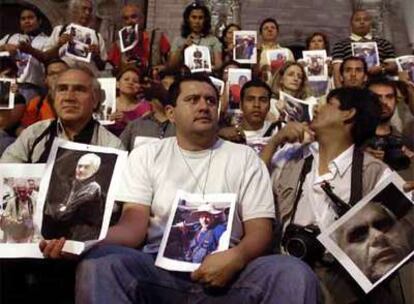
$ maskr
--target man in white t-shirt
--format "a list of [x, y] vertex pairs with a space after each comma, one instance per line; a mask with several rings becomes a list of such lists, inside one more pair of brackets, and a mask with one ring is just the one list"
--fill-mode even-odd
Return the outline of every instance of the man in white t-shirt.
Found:
[[[218, 93], [207, 76], [192, 74], [176, 81], [169, 90], [172, 105], [167, 106], [167, 114], [176, 127], [176, 138], [168, 138], [156, 143], [141, 146], [131, 153], [119, 191], [117, 199], [126, 202], [119, 224], [111, 227], [104, 242], [88, 252], [78, 266], [76, 297], [77, 301], [91, 303], [157, 303], [161, 302], [178, 303], [213, 302], [244, 303], [316, 303], [318, 295], [318, 284], [309, 268], [299, 261], [286, 256], [268, 255], [272, 240], [272, 225], [275, 213], [269, 177], [265, 166], [250, 148], [221, 140], [217, 137], [218, 109]], [[176, 273], [157, 268], [154, 264], [154, 257], [158, 250], [175, 196], [179, 189], [193, 193], [233, 193], [237, 194], [236, 207], [231, 234], [231, 249], [208, 255], [197, 270], [191, 273]], [[65, 240], [42, 242], [41, 248], [46, 256], [58, 257]], [[135, 249], [144, 245], [143, 251]]]
[[237, 124], [234, 126], [222, 128], [219, 132], [219, 136], [224, 139], [239, 143], [245, 143], [256, 150], [255, 151], [259, 153], [270, 138], [273, 135], [278, 131], [281, 126], [281, 122], [272, 122], [265, 120], [270, 109], [271, 89], [265, 82], [259, 79], [254, 79], [249, 81], [242, 87], [240, 96], [241, 98], [240, 108], [243, 114], [242, 121], [240, 125]]

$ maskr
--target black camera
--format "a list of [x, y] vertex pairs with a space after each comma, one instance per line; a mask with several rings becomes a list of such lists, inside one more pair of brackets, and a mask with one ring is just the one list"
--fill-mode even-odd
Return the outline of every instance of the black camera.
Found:
[[302, 226], [290, 223], [286, 228], [282, 241], [282, 244], [286, 251], [289, 255], [294, 256], [301, 259], [310, 264], [312, 264], [316, 261], [321, 260], [325, 251], [324, 246], [318, 241], [316, 237], [320, 234], [320, 230], [317, 226], [313, 225]]
[[403, 145], [402, 138], [397, 136], [390, 135], [388, 136], [375, 136], [370, 144], [373, 149], [380, 150], [384, 151], [384, 162], [389, 165], [392, 169], [397, 171], [407, 169], [410, 165], [410, 161], [409, 157], [405, 155], [402, 151]]

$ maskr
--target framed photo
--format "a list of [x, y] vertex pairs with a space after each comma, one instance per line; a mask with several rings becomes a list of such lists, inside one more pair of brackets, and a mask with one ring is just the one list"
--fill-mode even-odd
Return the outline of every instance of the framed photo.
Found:
[[39, 224], [42, 237], [46, 239], [65, 237], [67, 239], [63, 251], [79, 254], [90, 245], [106, 236], [114, 204], [114, 196], [121, 171], [126, 162], [127, 152], [111, 148], [75, 143], [56, 138], [54, 142], [48, 159], [46, 171], [41, 184], [37, 208], [36, 209], [35, 220]]
[[257, 31], [234, 31], [233, 36], [233, 41], [234, 45], [233, 52], [233, 59], [238, 62], [244, 64], [244, 63], [249, 64], [257, 64]]
[[228, 93], [229, 109], [240, 109], [240, 97], [241, 89], [246, 82], [250, 81], [252, 77], [252, 73], [250, 69], [239, 69], [229, 68], [228, 73], [228, 87], [227, 85]]
[[37, 245], [41, 238], [39, 232], [38, 225], [34, 221], [34, 214], [36, 207], [39, 190], [40, 182], [45, 170], [45, 164], [0, 164], [0, 258], [44, 258]]
[[404, 264], [414, 253], [414, 206], [408, 194], [403, 191], [404, 180], [395, 172], [378, 185], [366, 196], [344, 215], [318, 236], [319, 241], [323, 244], [351, 275], [366, 293], [372, 290]]
[[161, 243], [155, 263], [156, 266], [173, 271], [186, 271], [190, 272], [196, 270], [200, 265], [206, 256], [212, 253], [229, 249], [231, 231], [236, 201], [236, 194], [227, 193], [219, 194], [207, 194], [205, 195], [188, 193], [178, 189], [175, 199]]
[[98, 111], [94, 113], [94, 118], [99, 121], [103, 125], [108, 125], [116, 123], [109, 119], [110, 114], [115, 113], [116, 109], [116, 78], [110, 77], [112, 78], [97, 78], [101, 86], [101, 93], [105, 95], [103, 100]]
[[279, 69], [287, 62], [288, 56], [288, 50], [286, 49], [276, 49], [274, 50], [266, 50], [266, 56], [269, 67], [270, 65], [270, 70], [273, 75], [278, 69]]
[[379, 66], [380, 64], [379, 55], [378, 51], [377, 44], [376, 42], [353, 42], [355, 43], [351, 43], [353, 56], [359, 57], [364, 59], [367, 63], [368, 69], [374, 66]]
[[96, 32], [92, 29], [75, 24], [72, 23], [67, 26], [65, 33], [69, 34], [73, 37], [72, 41], [67, 43], [64, 51], [65, 55], [76, 60], [90, 63], [91, 57], [91, 53], [89, 50], [90, 45], [98, 43], [96, 35]]
[[5, 78], [0, 78], [0, 110], [5, 109], [13, 109], [14, 107], [14, 103], [15, 95], [12, 91], [11, 88], [13, 84], [17, 84], [15, 79]]
[[212, 70], [210, 52], [208, 47], [204, 46], [195, 45], [191, 45], [185, 49], [184, 53], [184, 57], [185, 65], [190, 69], [192, 73], [197, 72], [204, 72], [202, 71], [211, 72]]
[[305, 62], [305, 71], [307, 75], [309, 81], [315, 81], [328, 80], [329, 77], [328, 72], [328, 67], [326, 63], [327, 57], [326, 50], [314, 50], [312, 51], [303, 51], [303, 59]]
[[126, 52], [134, 48], [138, 43], [139, 39], [139, 35], [138, 24], [134, 25], [136, 26], [128, 26], [124, 27], [118, 32], [120, 44], [121, 52]]
[[[308, 122], [312, 120], [313, 114], [313, 109], [317, 102], [316, 98], [309, 98], [306, 100], [301, 100], [294, 97], [280, 90], [279, 100], [277, 100], [275, 105], [273, 105], [273, 108], [276, 108], [279, 113], [279, 120], [286, 121], [284, 122], [293, 121], [302, 122], [306, 121]], [[272, 104], [271, 107], [272, 110]]]
[[408, 55], [404, 56], [398, 57], [397, 56], [396, 61], [399, 71], [407, 71], [410, 79], [410, 81], [414, 82], [414, 55]]

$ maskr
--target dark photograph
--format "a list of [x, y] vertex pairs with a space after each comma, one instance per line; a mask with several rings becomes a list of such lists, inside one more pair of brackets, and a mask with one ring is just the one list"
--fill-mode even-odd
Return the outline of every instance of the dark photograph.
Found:
[[64, 237], [67, 239], [78, 241], [84, 241], [98, 239], [100, 233], [104, 215], [108, 191], [112, 178], [118, 155], [110, 153], [102, 153], [73, 150], [59, 147], [57, 151], [56, 158], [53, 167], [48, 190], [43, 210], [43, 215], [42, 228], [41, 232], [44, 238], [49, 239]]
[[375, 196], [361, 209], [335, 231], [333, 235], [338, 245], [342, 250], [364, 274], [370, 281], [373, 284], [385, 276], [396, 266], [404, 260], [414, 249], [414, 239], [412, 236], [414, 232], [414, 212], [413, 203], [392, 183], [391, 183]]

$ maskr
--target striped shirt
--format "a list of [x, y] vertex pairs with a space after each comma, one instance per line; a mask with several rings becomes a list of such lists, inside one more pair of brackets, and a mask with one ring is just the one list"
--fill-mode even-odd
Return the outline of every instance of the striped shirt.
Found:
[[391, 58], [392, 60], [396, 57], [394, 48], [392, 44], [387, 40], [375, 37], [368, 37], [372, 39], [366, 39], [368, 35], [364, 37], [360, 37], [354, 34], [351, 35], [351, 36], [341, 41], [337, 42], [334, 46], [332, 54], [333, 63], [340, 63], [345, 59], [352, 56], [352, 50], [351, 43], [356, 42], [376, 42], [378, 49], [378, 54], [381, 62], [389, 61]]

